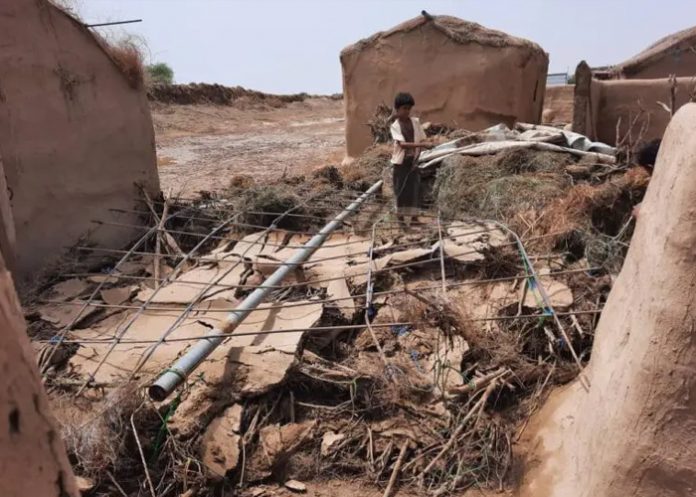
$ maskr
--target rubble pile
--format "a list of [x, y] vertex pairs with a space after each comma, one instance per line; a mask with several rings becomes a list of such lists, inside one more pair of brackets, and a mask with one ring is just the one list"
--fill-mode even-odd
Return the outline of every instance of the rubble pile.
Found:
[[[591, 266], [582, 251], [574, 254], [559, 244], [535, 245], [553, 228], [540, 222], [516, 235], [492, 216], [478, 216], [467, 196], [477, 186], [460, 187], [462, 212], [448, 219], [424, 216], [425, 224], [403, 230], [379, 196], [336, 232], [228, 337], [172, 397], [158, 404], [145, 398], [144, 389], [200, 338], [219, 328], [226, 315], [278, 268], [370, 181], [379, 176], [386, 151], [377, 147], [362, 160], [371, 165], [354, 172], [327, 167], [306, 178], [284, 178], [273, 184], [256, 185], [252, 178], [234, 178], [226, 196], [147, 201], [150, 226], [163, 226], [158, 238], [113, 254], [83, 248], [67, 273], [36, 290], [28, 316], [40, 363], [79, 474], [105, 492], [114, 491], [114, 480], [128, 492], [143, 484], [143, 459], [157, 495], [208, 494], [215, 488], [252, 489], [275, 482], [290, 489], [333, 477], [356, 477], [383, 487], [405, 486], [434, 495], [448, 495], [469, 487], [499, 489], [509, 484], [513, 448], [530, 416], [553, 386], [571, 381], [587, 361], [596, 323], [612, 281], [606, 268]], [[489, 155], [487, 163], [470, 163], [454, 154], [440, 168], [467, 167], [490, 183], [503, 168], [510, 175], [563, 175], [565, 193], [542, 198], [536, 209], [550, 209], [566, 230], [578, 230], [582, 213], [616, 197], [583, 195], [589, 206], [576, 199], [575, 188], [621, 192], [621, 180], [631, 184], [631, 173], [612, 172], [604, 183], [581, 180], [558, 169], [569, 167], [552, 152], [516, 150]], [[78, 403], [65, 402], [79, 392]]]

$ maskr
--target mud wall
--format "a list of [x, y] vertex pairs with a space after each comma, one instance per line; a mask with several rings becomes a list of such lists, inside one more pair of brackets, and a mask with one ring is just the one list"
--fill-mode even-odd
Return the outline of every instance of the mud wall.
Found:
[[[133, 209], [137, 193], [134, 183], [139, 182], [154, 193], [159, 190], [155, 153], [154, 134], [146, 96], [143, 88], [134, 88], [98, 43], [90, 31], [45, 0], [4, 0], [0, 5], [0, 31], [3, 42], [0, 46], [0, 149], [10, 192], [17, 239], [17, 278], [26, 280], [93, 228], [92, 219], [113, 220], [115, 215], [109, 208]], [[119, 228], [101, 227], [90, 235], [93, 242], [114, 247], [133, 234]], [[134, 222], [121, 214], [119, 222]]]
[[677, 53], [672, 53], [668, 51], [649, 61], [620, 69], [618, 77], [628, 79], [648, 79], [667, 78], [672, 74], [678, 77], [692, 77], [696, 76], [696, 53], [688, 50]]
[[57, 427], [49, 411], [48, 405], [35, 364], [34, 354], [28, 340], [22, 314], [14, 289], [12, 279], [0, 256], [0, 368], [3, 372], [0, 381], [0, 494], [4, 497], [74, 497], [78, 495], [73, 476]]
[[[633, 80], [616, 80], [602, 81], [594, 79], [588, 79], [589, 88], [581, 88], [580, 83], [576, 86], [574, 113], [578, 118], [574, 119], [573, 129], [603, 142], [614, 145], [617, 140], [617, 125], [620, 121], [619, 136], [624, 137], [630, 130], [635, 141], [643, 129], [642, 141], [661, 138], [672, 116], [658, 102], [671, 106], [671, 86], [668, 79]], [[691, 78], [678, 78], [675, 105], [676, 109], [688, 102], [690, 93], [693, 89], [693, 82]], [[585, 114], [579, 109], [586, 108]]]
[[0, 154], [0, 255], [3, 259], [9, 271], [14, 271], [15, 260], [16, 256], [16, 239], [14, 222], [5, 175], [2, 157]]
[[573, 117], [574, 85], [560, 85], [546, 88], [542, 116], [542, 123], [549, 124], [572, 123]]
[[606, 303], [596, 332], [591, 361], [585, 372], [591, 385], [587, 393], [576, 383], [548, 403], [530, 425], [533, 438], [527, 442], [532, 449], [522, 495], [532, 497], [616, 497], [691, 496], [696, 488], [696, 449], [690, 442], [696, 434], [696, 375], [696, 342], [693, 335], [696, 322], [696, 255], [693, 249], [696, 241], [696, 103], [681, 108], [667, 129], [626, 260]]
[[[194, 83], [190, 84], [159, 84], [149, 87], [147, 93], [149, 100], [162, 103], [188, 105], [201, 104], [232, 105], [238, 101], [253, 103], [266, 104], [272, 107], [281, 107], [292, 102], [302, 102], [314, 96], [305, 93], [285, 95], [274, 95], [246, 89], [240, 86], [232, 87], [217, 84]], [[331, 99], [341, 99], [337, 97]]]
[[378, 40], [368, 47], [362, 48], [349, 47], [341, 53], [346, 124], [346, 144], [348, 157], [356, 157], [372, 144], [372, 137], [367, 124], [379, 103], [385, 103], [391, 106], [396, 93], [403, 90], [412, 93], [416, 101], [415, 114], [420, 116], [422, 120], [436, 122], [459, 128], [477, 130], [502, 122], [510, 125], [517, 120], [534, 123], [540, 123], [549, 57], [541, 49], [516, 46], [488, 46], [476, 43], [462, 44], [447, 37], [429, 22], [413, 30], [396, 32]]

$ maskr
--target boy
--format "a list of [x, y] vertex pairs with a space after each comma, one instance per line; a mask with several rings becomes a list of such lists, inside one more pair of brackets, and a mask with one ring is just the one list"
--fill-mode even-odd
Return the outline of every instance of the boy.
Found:
[[397, 218], [403, 224], [408, 225], [405, 220], [405, 216], [417, 218], [419, 205], [420, 172], [417, 166], [417, 160], [421, 150], [433, 148], [431, 144], [425, 142], [426, 136], [419, 119], [410, 116], [411, 109], [415, 104], [413, 96], [408, 93], [400, 93], [396, 95], [394, 105], [395, 119], [390, 128], [391, 135], [394, 142], [394, 149], [391, 161], [393, 168], [393, 187], [396, 200]]

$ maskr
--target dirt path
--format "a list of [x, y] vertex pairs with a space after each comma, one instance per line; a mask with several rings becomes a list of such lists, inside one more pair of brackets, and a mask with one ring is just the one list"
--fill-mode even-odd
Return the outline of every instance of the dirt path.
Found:
[[241, 108], [206, 105], [183, 106], [155, 104], [152, 109], [157, 137], [157, 150], [160, 178], [163, 191], [173, 188], [174, 193], [189, 196], [201, 191], [219, 191], [225, 189], [233, 176], [241, 174], [250, 175], [258, 181], [286, 174], [300, 174], [323, 165], [340, 163], [343, 157], [344, 129], [342, 102], [321, 98], [291, 104], [285, 107], [273, 109], [253, 107]]

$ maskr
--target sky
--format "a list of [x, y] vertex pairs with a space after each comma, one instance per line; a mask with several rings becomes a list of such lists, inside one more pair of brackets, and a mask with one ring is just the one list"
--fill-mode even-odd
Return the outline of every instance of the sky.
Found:
[[151, 62], [165, 62], [173, 68], [177, 83], [202, 82], [238, 85], [264, 92], [329, 94], [341, 92], [341, 73], [339, 55], [342, 48], [376, 32], [387, 29], [418, 15], [423, 8], [430, 13], [452, 15], [537, 42], [550, 54], [549, 72], [572, 72], [579, 61], [585, 59], [592, 66], [615, 64], [629, 58], [664, 36], [696, 24], [696, 0], [329, 0], [63, 0], [71, 3], [84, 22], [91, 23], [143, 18], [142, 23], [116, 28], [95, 28], [112, 37], [134, 35], [145, 42], [147, 56]]

